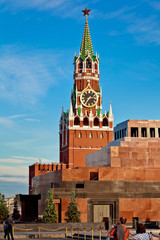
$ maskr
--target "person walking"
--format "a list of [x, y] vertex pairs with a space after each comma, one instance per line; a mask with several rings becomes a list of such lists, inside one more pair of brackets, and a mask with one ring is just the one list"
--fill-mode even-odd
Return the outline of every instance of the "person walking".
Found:
[[8, 230], [6, 222], [7, 219], [6, 218], [3, 222], [4, 236], [4, 240], [6, 239], [6, 236], [8, 240]]
[[12, 227], [14, 223], [14, 222], [11, 218], [11, 216], [8, 216], [6, 222], [8, 233], [8, 240], [10, 240], [10, 236], [12, 240], [14, 240], [12, 229]]
[[120, 219], [120, 223], [114, 226], [113, 225], [108, 236], [111, 237], [109, 236], [113, 236], [113, 240], [127, 240], [129, 236], [129, 228], [128, 230], [125, 226], [125, 224], [127, 220], [125, 217], [121, 217]]
[[140, 223], [137, 225], [136, 234], [137, 235], [133, 236], [133, 240], [152, 240], [151, 234], [146, 232], [145, 226], [141, 223]]

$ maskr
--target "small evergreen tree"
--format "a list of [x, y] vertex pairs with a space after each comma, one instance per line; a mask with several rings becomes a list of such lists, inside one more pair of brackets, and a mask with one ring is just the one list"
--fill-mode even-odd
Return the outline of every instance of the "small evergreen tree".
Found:
[[71, 200], [68, 206], [68, 209], [65, 214], [67, 217], [66, 221], [69, 222], [81, 222], [80, 217], [81, 214], [79, 210], [78, 211], [78, 207], [76, 201], [76, 194], [74, 190], [71, 193]]
[[18, 199], [19, 198], [15, 197], [14, 202], [14, 207], [12, 217], [14, 220], [19, 220], [20, 218], [20, 214], [18, 208]]
[[52, 190], [49, 190], [48, 193], [48, 198], [46, 200], [46, 206], [43, 217], [42, 222], [47, 223], [56, 223], [57, 221], [57, 214], [55, 204], [53, 202], [53, 194]]
[[9, 214], [9, 211], [7, 207], [4, 194], [1, 194], [0, 192], [0, 223], [2, 223], [4, 219], [6, 219]]

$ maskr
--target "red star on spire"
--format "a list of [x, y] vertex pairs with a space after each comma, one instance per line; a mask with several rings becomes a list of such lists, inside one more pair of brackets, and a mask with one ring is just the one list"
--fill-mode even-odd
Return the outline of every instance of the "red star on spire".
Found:
[[85, 14], [82, 16], [89, 15], [89, 12], [92, 10], [88, 10], [86, 6], [85, 10], [83, 10], [81, 11]]

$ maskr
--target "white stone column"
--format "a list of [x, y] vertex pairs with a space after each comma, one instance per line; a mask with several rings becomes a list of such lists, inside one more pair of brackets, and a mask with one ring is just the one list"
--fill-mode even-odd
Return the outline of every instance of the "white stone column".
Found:
[[77, 63], [76, 61], [75, 66], [76, 73], [78, 73], [78, 61]]
[[138, 137], [141, 137], [141, 127], [138, 127]]
[[155, 138], [156, 138], [160, 137], [158, 135], [158, 128], [155, 128]]
[[148, 126], [147, 131], [147, 137], [150, 138], [150, 128]]
[[83, 72], [86, 72], [86, 61], [83, 61]]

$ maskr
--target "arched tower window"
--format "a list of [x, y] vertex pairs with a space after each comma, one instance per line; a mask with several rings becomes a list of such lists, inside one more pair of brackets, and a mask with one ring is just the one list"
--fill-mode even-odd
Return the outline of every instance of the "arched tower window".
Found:
[[79, 134], [79, 138], [82, 138], [82, 136], [80, 132]]
[[74, 125], [80, 125], [80, 121], [79, 117], [75, 117], [74, 121]]
[[88, 117], [85, 117], [83, 121], [83, 125], [85, 126], [89, 126], [89, 122]]
[[83, 62], [81, 58], [79, 60], [79, 69], [82, 69], [83, 67]]
[[96, 117], [94, 120], [94, 126], [99, 126], [99, 119]]
[[90, 69], [91, 67], [91, 61], [92, 60], [88, 59], [86, 61], [86, 68]]
[[104, 118], [103, 121], [103, 126], [108, 126], [108, 122], [107, 118]]

